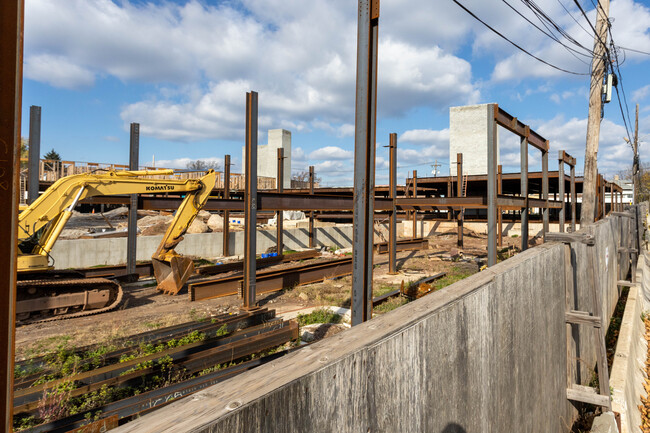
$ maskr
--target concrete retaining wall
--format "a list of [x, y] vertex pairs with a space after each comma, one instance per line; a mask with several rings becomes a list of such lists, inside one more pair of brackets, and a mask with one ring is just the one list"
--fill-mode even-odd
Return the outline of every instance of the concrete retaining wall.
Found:
[[[363, 324], [203, 391], [119, 428], [119, 432], [391, 432], [554, 432], [568, 431], [576, 411], [566, 398], [567, 366], [565, 247], [557, 243], [548, 243], [522, 253], [482, 272]], [[600, 277], [604, 321], [608, 321], [618, 294], [616, 284], [616, 232], [620, 218], [611, 218], [593, 227], [597, 240], [596, 253], [601, 266]], [[575, 266], [574, 302], [585, 310], [594, 273], [586, 267], [586, 247], [577, 245], [573, 257]], [[576, 333], [582, 363], [591, 368], [595, 365], [595, 351], [589, 334]], [[592, 378], [585, 373], [583, 383]]]
[[[56, 243], [51, 254], [55, 261], [55, 267], [59, 269], [91, 267], [101, 265], [117, 265], [126, 263], [126, 254], [127, 242], [126, 238], [108, 238], [100, 239], [61, 240]], [[176, 250], [182, 255], [211, 258], [222, 256], [222, 242], [223, 236], [221, 232], [198, 234], [187, 234]], [[352, 225], [339, 225], [335, 227], [324, 227], [315, 229], [315, 237], [317, 246], [335, 246], [345, 248], [352, 246]], [[286, 249], [298, 250], [309, 246], [308, 229], [299, 228], [284, 230], [284, 244]], [[139, 236], [137, 240], [137, 260], [149, 260], [163, 238], [159, 236]], [[263, 253], [276, 245], [276, 231], [257, 230], [257, 253]], [[230, 239], [231, 250], [228, 255], [242, 255], [244, 248], [244, 232], [230, 232]], [[376, 233], [385, 233], [385, 228], [376, 228]], [[382, 236], [376, 235], [377, 241], [381, 240]]]

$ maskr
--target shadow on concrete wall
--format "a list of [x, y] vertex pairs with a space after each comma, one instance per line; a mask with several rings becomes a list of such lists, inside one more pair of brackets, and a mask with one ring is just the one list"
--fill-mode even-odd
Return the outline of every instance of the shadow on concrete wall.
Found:
[[340, 235], [347, 243], [348, 241], [349, 246], [352, 246], [353, 242], [352, 241], [340, 228], [336, 227], [334, 227], [334, 231]]
[[[284, 236], [292, 241], [300, 248], [308, 248], [308, 245], [299, 240], [299, 239], [290, 232], [288, 231], [284, 231]], [[305, 229], [298, 229], [301, 231], [307, 233], [307, 237], [309, 232]], [[285, 245], [287, 244], [285, 241]]]

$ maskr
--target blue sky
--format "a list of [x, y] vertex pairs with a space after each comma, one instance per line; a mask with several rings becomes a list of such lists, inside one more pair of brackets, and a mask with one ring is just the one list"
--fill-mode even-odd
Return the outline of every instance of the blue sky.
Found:
[[[156, 166], [184, 168], [189, 159], [222, 160], [224, 154], [232, 154], [235, 173], [241, 170], [245, 91], [259, 91], [260, 144], [265, 144], [267, 129], [284, 128], [292, 132], [293, 172], [313, 165], [326, 186], [352, 185], [352, 165], [356, 52], [356, 1], [345, 0], [118, 1], [102, 0], [26, 0], [23, 106], [23, 135], [28, 136], [29, 105], [42, 106], [42, 154], [53, 148], [66, 160], [114, 163], [128, 163], [128, 126], [131, 121], [141, 123], [141, 164], [150, 164], [155, 154]], [[377, 183], [387, 183], [387, 134], [397, 132], [399, 179], [415, 168], [420, 176], [430, 175], [434, 161], [442, 163], [441, 174], [448, 174], [448, 127], [450, 106], [495, 102], [549, 139], [552, 147], [550, 169], [555, 170], [557, 149], [565, 149], [578, 159], [577, 171], [582, 173], [587, 113], [588, 77], [561, 73], [525, 55], [472, 19], [452, 1], [382, 0], [379, 33], [379, 51]], [[589, 58], [573, 55], [515, 14], [503, 0], [462, 0], [479, 17], [540, 58], [565, 69], [588, 74]], [[647, 141], [650, 133], [650, 56], [623, 49], [619, 51], [623, 83], [633, 122], [635, 103], [640, 105], [640, 141]], [[614, 41], [619, 46], [650, 52], [650, 5], [649, 1], [612, 0], [610, 8]], [[606, 106], [601, 128], [599, 169], [611, 176], [630, 166], [631, 149], [622, 139], [626, 134], [616, 97]], [[589, 25], [571, 0], [537, 0], [537, 4], [575, 39], [590, 50], [594, 44]], [[518, 140], [506, 132], [500, 135], [503, 171], [518, 171]], [[523, 1], [507, 0], [513, 6], [541, 27]], [[592, 1], [579, 0], [592, 23], [596, 20]], [[646, 161], [647, 143], [640, 146], [641, 159]], [[537, 158], [531, 159], [531, 170], [539, 167]]]

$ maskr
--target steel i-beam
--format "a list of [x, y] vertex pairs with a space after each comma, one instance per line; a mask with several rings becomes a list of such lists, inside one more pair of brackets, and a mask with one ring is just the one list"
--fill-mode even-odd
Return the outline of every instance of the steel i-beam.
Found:
[[41, 133], [41, 106], [30, 106], [29, 139], [29, 145], [28, 178], [28, 204], [32, 203], [39, 197], [39, 171], [40, 155]]
[[544, 241], [549, 229], [549, 209], [548, 204], [549, 197], [548, 162], [548, 139], [546, 142], [546, 150], [542, 150], [542, 198], [545, 202], [545, 205], [543, 209], [543, 235]]
[[[284, 173], [284, 148], [277, 148], [277, 189], [278, 193], [283, 193]], [[281, 255], [284, 249], [283, 238], [283, 211], [279, 210], [276, 214], [276, 230], [277, 254]]]
[[487, 217], [488, 221], [488, 266], [494, 266], [497, 262], [497, 160], [498, 156], [497, 139], [497, 124], [496, 119], [498, 112], [498, 106], [495, 104], [489, 104], [491, 115], [488, 115], [487, 134], [488, 143], [487, 144], [487, 157], [488, 163], [487, 167], [488, 173], [487, 197], [488, 207]]
[[257, 157], [258, 135], [258, 92], [251, 91], [246, 93], [246, 112], [245, 153], [246, 174], [245, 179], [245, 231], [244, 254], [243, 307], [249, 309], [256, 307], [256, 233], [257, 209]]
[[355, 112], [355, 143], [353, 221], [353, 272], [351, 320], [353, 326], [369, 320], [372, 314], [373, 237], [374, 209], [373, 210], [376, 119], [377, 48], [378, 36], [379, 0], [358, 0], [357, 70]]
[[[521, 175], [520, 179], [521, 195], [527, 202], [528, 196], [528, 145], [529, 127], [525, 126], [525, 136], [521, 137], [520, 142], [520, 169]], [[528, 247], [529, 232], [528, 227], [528, 214], [529, 210], [527, 204], [521, 209], [521, 221], [520, 225], [521, 235], [521, 251], [525, 251]]]
[[0, 279], [3, 289], [0, 296], [0, 334], [2, 338], [0, 361], [0, 409], [4, 427], [0, 429], [7, 432], [12, 431], [13, 413], [13, 393], [16, 298], [16, 267], [18, 214], [20, 141], [21, 137], [23, 30], [24, 4], [22, 0], [0, 1], [0, 57], [2, 61], [0, 69], [0, 173], [0, 221], [4, 222], [0, 226]]
[[559, 231], [564, 233], [565, 229], [565, 192], [564, 169], [564, 157], [565, 151], [560, 150], [558, 158], [558, 194], [562, 202], [562, 206], [559, 211]]
[[[457, 196], [462, 198], [463, 194], [462, 188], [463, 166], [463, 157], [462, 153], [457, 153]], [[463, 228], [464, 222], [464, 209], [461, 208], [457, 214], [457, 246], [462, 247], [464, 246]]]
[[[223, 227], [222, 254], [225, 258], [230, 255], [229, 228], [229, 210], [223, 210]], [[224, 160], [224, 175], [223, 194], [223, 198], [226, 200], [230, 199], [230, 173], [231, 159], [230, 155], [225, 155]]]
[[[309, 248], [315, 248], [314, 227], [314, 211], [310, 211], [309, 218]], [[314, 166], [309, 166], [309, 194], [314, 196]]]
[[389, 226], [389, 239], [388, 243], [389, 255], [389, 274], [397, 274], [396, 265], [396, 246], [397, 234], [396, 223], [397, 219], [396, 206], [397, 163], [397, 133], [391, 133], [389, 137], [389, 162], [390, 166], [389, 181], [389, 196], [392, 201], [392, 209], [390, 213]]
[[[133, 274], [136, 272], [137, 242], [137, 218], [138, 194], [130, 194], [130, 203], [128, 215], [127, 252], [127, 274]], [[130, 151], [129, 166], [130, 170], [135, 171], [139, 168], [139, 123], [131, 123], [130, 128]]]

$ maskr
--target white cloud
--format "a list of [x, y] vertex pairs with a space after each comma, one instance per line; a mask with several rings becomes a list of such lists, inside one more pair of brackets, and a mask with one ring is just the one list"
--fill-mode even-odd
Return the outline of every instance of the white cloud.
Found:
[[339, 147], [335, 146], [328, 146], [317, 149], [309, 154], [309, 159], [318, 160], [348, 160], [354, 158], [354, 153], [349, 150], [345, 150]]
[[399, 142], [406, 142], [414, 144], [429, 144], [434, 143], [440, 145], [448, 144], [449, 138], [449, 128], [441, 130], [418, 129], [405, 131], [399, 138]]
[[94, 74], [90, 71], [82, 66], [72, 63], [65, 57], [45, 54], [27, 57], [24, 62], [24, 71], [25, 77], [33, 80], [43, 82], [58, 87], [69, 89], [78, 89], [94, 85]]
[[644, 100], [649, 94], [650, 96], [650, 84], [648, 84], [636, 90], [632, 93], [632, 101], [639, 101]]
[[[353, 136], [356, 69], [356, 6], [342, 0], [303, 2], [297, 0], [260, 2], [244, 0], [213, 5], [195, 0], [180, 5], [172, 2], [150, 3], [102, 0], [31, 0], [27, 5], [25, 58], [28, 65], [45, 56], [67, 66], [65, 78], [53, 79], [43, 72], [30, 72], [33, 79], [68, 88], [87, 86], [107, 76], [113, 76], [127, 83], [140, 82], [158, 86], [146, 98], [128, 103], [120, 112], [125, 125], [135, 120], [141, 123], [141, 134], [162, 139], [187, 142], [208, 139], [241, 139], [243, 132], [243, 110], [244, 92], [252, 89], [259, 92], [260, 128], [281, 127], [307, 132], [311, 126], [339, 137]], [[413, 21], [410, 32], [404, 32], [412, 15], [410, 8], [398, 7], [399, 16], [390, 17], [382, 29], [379, 51], [378, 116], [402, 116], [416, 106], [438, 108], [476, 101], [479, 95], [478, 86], [473, 82], [470, 63], [431, 43], [430, 34], [458, 33], [459, 26], [448, 20], [444, 27], [436, 27], [424, 18]], [[444, 7], [448, 19], [458, 13], [452, 7]], [[327, 26], [314, 30], [314, 22], [328, 22]], [[458, 44], [458, 39], [449, 34], [450, 47]]]

